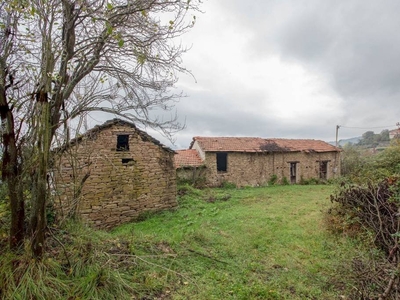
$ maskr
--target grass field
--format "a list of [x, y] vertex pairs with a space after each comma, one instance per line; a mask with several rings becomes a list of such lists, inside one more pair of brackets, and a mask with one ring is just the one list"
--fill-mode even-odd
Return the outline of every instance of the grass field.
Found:
[[11, 299], [230, 299], [341, 299], [352, 289], [349, 265], [352, 259], [360, 250], [356, 242], [343, 236], [335, 236], [327, 231], [324, 221], [324, 213], [331, 205], [329, 197], [334, 187], [326, 185], [312, 186], [277, 186], [257, 188], [196, 190], [190, 187], [180, 187], [179, 206], [178, 210], [143, 216], [143, 221], [120, 226], [111, 232], [96, 231], [72, 222], [65, 228], [53, 228], [47, 242], [47, 252], [42, 262], [34, 262], [29, 256], [19, 257], [7, 252], [0, 257], [0, 298]]
[[142, 222], [125, 225], [115, 230], [112, 235], [131, 239], [131, 250], [133, 254], [143, 257], [147, 261], [137, 261], [141, 267], [135, 272], [143, 284], [148, 284], [149, 290], [159, 290], [159, 296], [168, 296], [175, 299], [337, 299], [351, 287], [345, 278], [346, 268], [343, 268], [358, 250], [352, 241], [343, 237], [333, 236], [325, 230], [323, 215], [330, 205], [329, 196], [333, 189], [331, 186], [275, 186], [275, 187], [240, 189], [217, 189], [201, 191], [189, 189], [186, 194], [180, 198], [180, 208], [174, 212], [167, 212], [149, 218]]

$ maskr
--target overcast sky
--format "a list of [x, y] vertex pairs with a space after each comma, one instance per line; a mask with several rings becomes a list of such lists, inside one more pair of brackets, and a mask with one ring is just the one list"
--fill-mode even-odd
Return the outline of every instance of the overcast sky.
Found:
[[[175, 149], [188, 148], [193, 136], [252, 136], [276, 138], [308, 138], [334, 141], [336, 125], [342, 125], [339, 131], [339, 139], [358, 136], [369, 129], [378, 133], [385, 129], [394, 129], [400, 118], [400, 4], [399, 0], [351, 0], [347, 1], [325, 0], [255, 0], [251, 1], [235, 0], [205, 0], [202, 14], [196, 14], [197, 22], [193, 30], [182, 38], [182, 43], [193, 47], [183, 58], [185, 66], [192, 71], [197, 81], [188, 76], [181, 76], [177, 87], [188, 95], [176, 105], [181, 122], [186, 120], [186, 129], [176, 135]], [[172, 146], [167, 140], [154, 135], [167, 145]]]

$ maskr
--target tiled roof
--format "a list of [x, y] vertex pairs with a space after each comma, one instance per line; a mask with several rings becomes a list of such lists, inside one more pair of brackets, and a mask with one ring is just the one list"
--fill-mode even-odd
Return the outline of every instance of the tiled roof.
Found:
[[198, 167], [203, 165], [203, 163], [196, 149], [190, 149], [188, 150], [178, 150], [176, 151], [175, 160], [175, 168], [192, 167]]
[[222, 151], [231, 152], [322, 152], [341, 151], [340, 149], [321, 140], [305, 139], [268, 139], [253, 137], [194, 137], [190, 147], [192, 148], [194, 142], [197, 141], [203, 151], [214, 152]]

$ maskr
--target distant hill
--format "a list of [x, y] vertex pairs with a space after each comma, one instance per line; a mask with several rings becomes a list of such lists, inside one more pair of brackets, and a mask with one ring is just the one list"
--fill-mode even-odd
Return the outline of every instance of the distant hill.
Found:
[[[349, 143], [352, 144], [356, 144], [360, 141], [362, 137], [353, 137], [355, 138], [343, 139], [339, 140], [338, 143], [339, 146], [343, 146]], [[329, 141], [331, 142], [327, 142], [332, 145], [336, 145], [336, 142], [334, 141]]]

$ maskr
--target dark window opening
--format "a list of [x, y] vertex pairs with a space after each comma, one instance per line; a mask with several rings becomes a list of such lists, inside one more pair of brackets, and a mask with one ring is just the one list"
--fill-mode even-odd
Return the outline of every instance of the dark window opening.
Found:
[[132, 162], [135, 160], [132, 158], [122, 158], [122, 164], [129, 164], [127, 163]]
[[296, 172], [297, 171], [296, 167], [297, 163], [295, 162], [291, 162], [290, 165], [290, 182], [292, 183], [296, 183], [296, 179], [297, 175]]
[[129, 135], [118, 135], [117, 138], [117, 151], [128, 151], [129, 149]]
[[328, 163], [328, 161], [320, 161], [320, 179], [327, 179]]
[[227, 153], [223, 152], [220, 152], [216, 154], [217, 164], [217, 171], [222, 172], [226, 172], [227, 170]]

